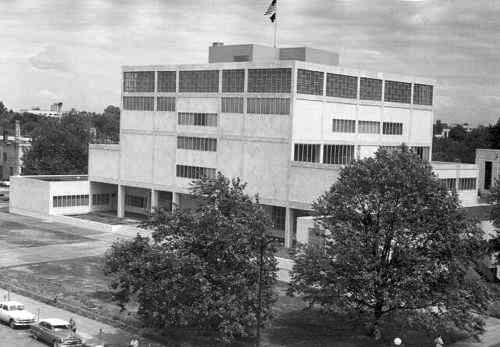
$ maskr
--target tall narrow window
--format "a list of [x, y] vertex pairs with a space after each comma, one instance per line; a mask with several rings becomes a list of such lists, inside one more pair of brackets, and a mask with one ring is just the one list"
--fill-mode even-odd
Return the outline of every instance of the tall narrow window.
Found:
[[401, 123], [387, 122], [383, 122], [383, 134], [386, 135], [402, 135], [403, 133], [403, 124]]
[[332, 119], [332, 131], [334, 132], [355, 133], [356, 124], [356, 120], [342, 119]]
[[294, 161], [307, 162], [320, 162], [320, 144], [304, 144], [296, 143], [294, 146]]
[[380, 132], [380, 122], [376, 121], [359, 121], [358, 126], [358, 133], [375, 134], [379, 134]]
[[355, 157], [354, 145], [324, 145], [323, 152], [323, 164], [337, 164], [346, 165], [356, 158]]

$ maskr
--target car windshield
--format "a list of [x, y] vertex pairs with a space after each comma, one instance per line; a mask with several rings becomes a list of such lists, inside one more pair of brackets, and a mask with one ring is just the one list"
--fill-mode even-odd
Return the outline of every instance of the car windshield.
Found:
[[53, 327], [54, 331], [58, 331], [69, 330], [69, 327], [66, 325], [54, 325]]
[[22, 310], [24, 310], [24, 306], [20, 304], [18, 305], [13, 305], [9, 306], [9, 311]]

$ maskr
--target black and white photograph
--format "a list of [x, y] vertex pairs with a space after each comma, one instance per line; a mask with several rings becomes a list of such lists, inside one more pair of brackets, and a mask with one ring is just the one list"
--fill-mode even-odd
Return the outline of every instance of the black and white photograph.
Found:
[[500, 347], [500, 0], [0, 0], [0, 347], [476, 347]]

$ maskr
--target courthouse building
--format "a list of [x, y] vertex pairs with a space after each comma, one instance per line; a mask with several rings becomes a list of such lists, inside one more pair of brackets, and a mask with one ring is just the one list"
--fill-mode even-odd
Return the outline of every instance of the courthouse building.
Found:
[[[214, 177], [218, 170], [229, 177], [239, 177], [246, 182], [248, 194], [257, 193], [274, 220], [275, 234], [282, 238], [287, 246], [292, 246], [298, 217], [309, 215], [312, 202], [335, 182], [342, 167], [354, 159], [372, 156], [379, 147], [394, 148], [404, 143], [425, 160], [430, 160], [432, 140], [434, 81], [428, 78], [365, 71], [339, 66], [338, 54], [305, 47], [289, 48], [274, 48], [256, 45], [226, 45], [215, 43], [209, 49], [209, 63], [196, 65], [124, 66], [122, 77], [122, 109], [120, 125], [120, 143], [114, 145], [94, 144], [89, 147], [89, 200], [81, 199], [89, 210], [114, 209], [119, 217], [128, 212], [145, 214], [155, 207], [189, 207], [195, 204], [188, 195], [191, 180], [205, 176]], [[440, 166], [451, 189], [459, 188], [463, 202], [475, 200], [477, 167], [438, 162], [434, 169], [439, 176]], [[51, 195], [49, 203], [58, 204], [63, 200]]]

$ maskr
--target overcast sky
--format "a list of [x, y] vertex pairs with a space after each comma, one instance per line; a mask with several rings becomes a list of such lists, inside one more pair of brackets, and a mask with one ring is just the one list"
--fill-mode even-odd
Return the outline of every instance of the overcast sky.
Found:
[[[120, 65], [136, 65], [190, 63], [206, 62], [210, 42], [273, 44], [273, 27], [264, 13], [271, 0], [0, 0], [0, 99], [11, 109], [39, 106], [46, 109], [51, 102], [62, 101], [65, 109], [73, 108], [100, 112], [107, 105], [120, 103]], [[455, 122], [484, 123], [496, 122], [500, 115], [500, 0], [278, 0], [280, 24], [280, 46], [306, 45], [340, 53], [340, 65], [373, 71], [389, 72], [430, 77], [437, 80], [435, 118]]]

